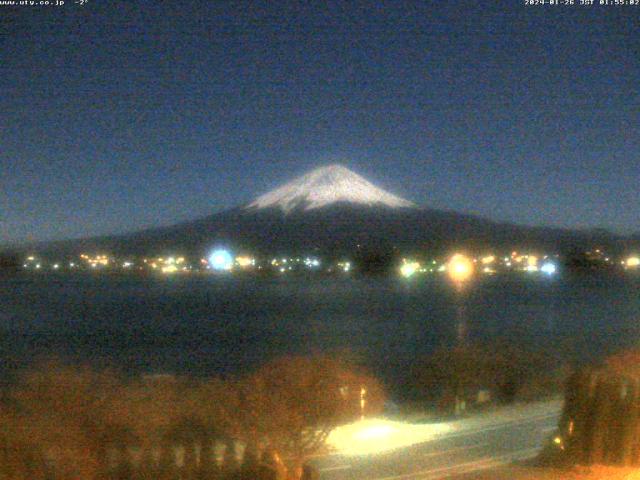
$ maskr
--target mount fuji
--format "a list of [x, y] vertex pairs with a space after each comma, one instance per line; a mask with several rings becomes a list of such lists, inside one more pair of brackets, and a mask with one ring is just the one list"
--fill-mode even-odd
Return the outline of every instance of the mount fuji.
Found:
[[273, 190], [262, 195], [245, 205], [216, 213], [203, 218], [167, 227], [154, 228], [123, 235], [56, 242], [38, 246], [40, 251], [74, 254], [84, 251], [105, 251], [115, 254], [134, 254], [149, 255], [161, 253], [203, 255], [214, 246], [224, 245], [234, 250], [262, 254], [317, 253], [337, 256], [362, 251], [428, 251], [433, 254], [448, 253], [452, 248], [481, 249], [543, 249], [550, 252], [562, 252], [599, 245], [613, 252], [637, 243], [629, 237], [623, 237], [601, 230], [582, 231], [554, 228], [524, 226], [497, 222], [482, 217], [423, 207], [379, 188], [357, 174], [340, 165], [331, 165], [318, 168]]
[[285, 214], [297, 209], [309, 210], [326, 207], [332, 204], [342, 202], [370, 206], [384, 206], [394, 208], [404, 208], [415, 207], [416, 205], [381, 189], [372, 184], [359, 175], [340, 165], [332, 165], [316, 169], [305, 175], [259, 197], [248, 205], [248, 209], [280, 208]]

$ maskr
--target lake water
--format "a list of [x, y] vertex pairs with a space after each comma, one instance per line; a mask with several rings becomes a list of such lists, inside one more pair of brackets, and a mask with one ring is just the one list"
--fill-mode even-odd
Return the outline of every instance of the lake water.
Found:
[[362, 357], [386, 382], [400, 384], [409, 364], [441, 345], [453, 345], [463, 337], [468, 341], [503, 338], [523, 346], [543, 348], [566, 359], [588, 361], [640, 342], [640, 276], [602, 277], [598, 276], [562, 277], [495, 276], [479, 279], [460, 291], [441, 278], [420, 278], [410, 281], [393, 278], [331, 278], [327, 277], [245, 278], [218, 276], [195, 276], [156, 278], [80, 274], [42, 275], [0, 276], [0, 355], [4, 372], [41, 356], [55, 355], [100, 366], [113, 366], [129, 372], [165, 372], [201, 375], [236, 373], [253, 367], [267, 359], [286, 353], [349, 351]]

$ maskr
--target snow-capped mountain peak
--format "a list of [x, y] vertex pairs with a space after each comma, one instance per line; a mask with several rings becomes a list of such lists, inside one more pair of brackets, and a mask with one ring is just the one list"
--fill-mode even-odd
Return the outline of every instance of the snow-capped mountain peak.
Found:
[[395, 208], [401, 208], [416, 207], [413, 203], [385, 191], [375, 186], [359, 175], [340, 165], [331, 165], [318, 168], [278, 188], [259, 197], [245, 208], [278, 208], [287, 213], [299, 207], [309, 210], [326, 206], [336, 202], [345, 202], [372, 206], [379, 205]]

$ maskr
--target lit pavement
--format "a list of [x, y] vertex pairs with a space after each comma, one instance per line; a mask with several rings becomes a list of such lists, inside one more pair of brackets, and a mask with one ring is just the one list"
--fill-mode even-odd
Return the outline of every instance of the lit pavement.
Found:
[[339, 439], [332, 439], [341, 453], [317, 458], [314, 463], [320, 470], [322, 480], [344, 480], [353, 479], [376, 480], [411, 480], [451, 478], [534, 457], [555, 429], [561, 410], [561, 401], [557, 400], [507, 408], [461, 420], [439, 424], [406, 424], [398, 422], [382, 422], [376, 425], [374, 420], [367, 423], [358, 431], [355, 425], [342, 432]]

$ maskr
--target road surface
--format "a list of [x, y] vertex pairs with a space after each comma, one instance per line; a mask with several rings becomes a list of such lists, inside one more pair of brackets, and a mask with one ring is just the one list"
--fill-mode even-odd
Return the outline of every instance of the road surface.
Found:
[[[534, 457], [556, 428], [561, 410], [561, 401], [557, 400], [503, 409], [446, 424], [447, 430], [439, 433], [430, 439], [422, 440], [390, 451], [364, 454], [346, 454], [338, 453], [318, 458], [313, 461], [320, 471], [321, 480], [427, 480], [456, 477], [476, 471], [485, 470], [516, 461]], [[424, 429], [427, 425], [412, 424], [405, 428]], [[383, 434], [375, 443], [384, 446], [385, 439]], [[359, 442], [354, 436], [353, 447]]]

